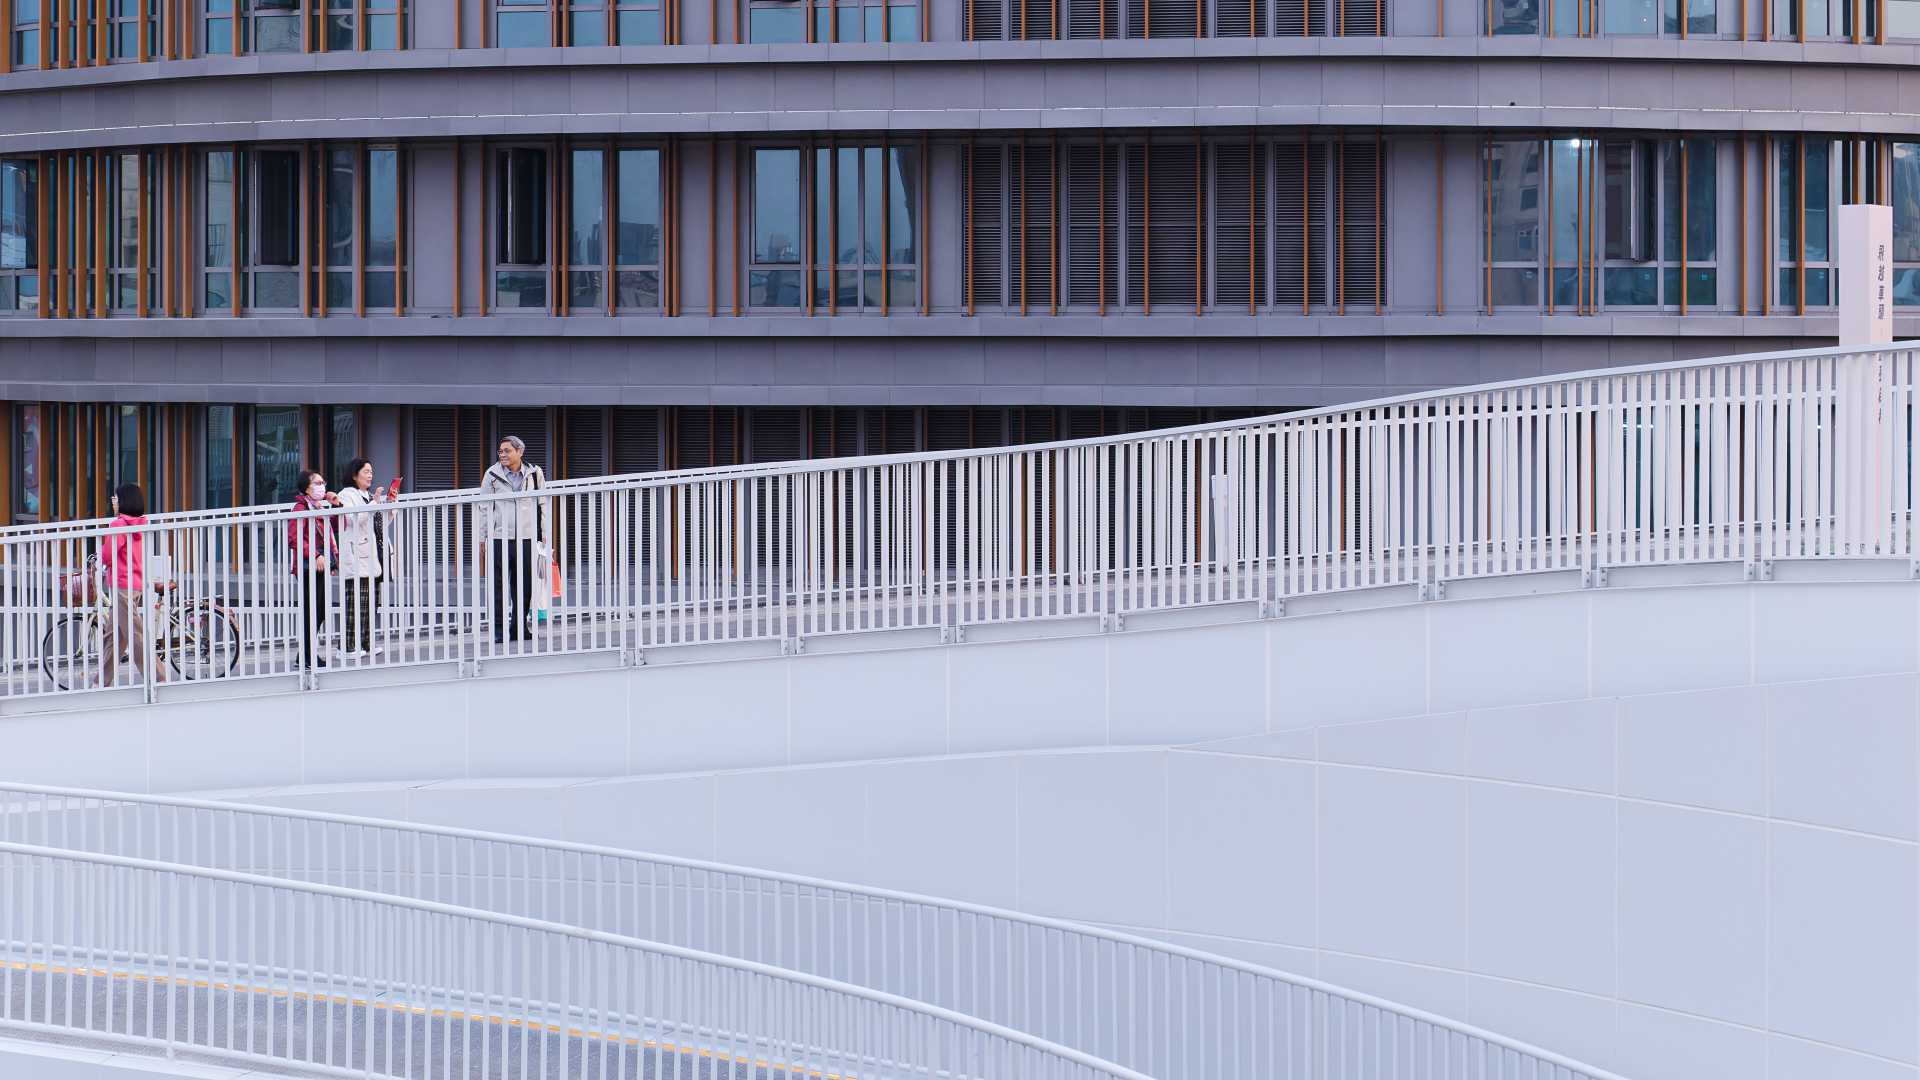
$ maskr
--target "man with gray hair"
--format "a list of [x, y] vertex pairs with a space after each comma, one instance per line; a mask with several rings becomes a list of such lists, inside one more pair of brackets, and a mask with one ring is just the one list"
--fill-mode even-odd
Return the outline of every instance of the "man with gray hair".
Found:
[[[518, 640], [531, 634], [532, 594], [537, 566], [536, 545], [545, 545], [549, 536], [545, 498], [509, 497], [476, 504], [475, 526], [480, 574], [487, 575], [490, 554], [493, 567], [492, 600], [493, 641]], [[544, 487], [544, 475], [539, 466], [524, 460], [525, 442], [516, 435], [506, 435], [498, 442], [496, 463], [485, 472], [479, 489], [483, 495], [512, 496]]]

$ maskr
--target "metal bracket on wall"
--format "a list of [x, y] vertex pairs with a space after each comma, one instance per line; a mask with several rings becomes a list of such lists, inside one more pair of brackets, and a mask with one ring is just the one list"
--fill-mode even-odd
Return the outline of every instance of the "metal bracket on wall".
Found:
[[965, 628], [951, 625], [941, 627], [941, 635], [940, 640], [942, 644], [956, 644], [965, 642]]
[[624, 649], [621, 653], [621, 666], [627, 668], [645, 666], [646, 662], [645, 651], [637, 649]]
[[1260, 617], [1264, 619], [1276, 619], [1283, 618], [1286, 613], [1286, 603], [1284, 599], [1275, 599], [1261, 602]]
[[1121, 613], [1108, 613], [1101, 616], [1100, 628], [1103, 633], [1119, 632], [1125, 630], [1125, 616]]
[[1423, 601], [1436, 601], [1445, 599], [1446, 590], [1444, 581], [1430, 581], [1421, 583], [1419, 590], [1419, 598]]
[[781, 655], [802, 655], [805, 651], [805, 639], [800, 637], [781, 639]]
[[463, 659], [459, 662], [458, 677], [463, 678], [476, 678], [480, 675], [482, 668], [481, 662], [477, 659]]
[[1772, 560], [1760, 560], [1753, 564], [1749, 572], [1749, 580], [1760, 581], [1772, 581], [1774, 577], [1774, 564]]

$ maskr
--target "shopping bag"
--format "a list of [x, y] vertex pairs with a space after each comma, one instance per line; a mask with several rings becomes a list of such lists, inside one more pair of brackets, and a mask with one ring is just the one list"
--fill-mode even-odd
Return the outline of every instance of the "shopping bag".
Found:
[[545, 544], [536, 544], [534, 562], [532, 569], [535, 587], [530, 590], [533, 594], [535, 619], [545, 622], [548, 618], [552, 591], [542, 584], [543, 580], [557, 571]]

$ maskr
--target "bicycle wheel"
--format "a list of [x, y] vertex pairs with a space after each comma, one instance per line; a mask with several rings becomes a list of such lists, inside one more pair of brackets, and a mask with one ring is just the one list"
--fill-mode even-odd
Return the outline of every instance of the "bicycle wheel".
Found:
[[172, 616], [172, 632], [167, 658], [174, 671], [188, 680], [218, 678], [231, 673], [238, 661], [240, 638], [237, 623], [230, 613], [206, 600]]
[[43, 673], [60, 689], [68, 690], [85, 684], [86, 680], [100, 671], [103, 638], [101, 621], [90, 615], [68, 615], [54, 623], [44, 636], [41, 648]]

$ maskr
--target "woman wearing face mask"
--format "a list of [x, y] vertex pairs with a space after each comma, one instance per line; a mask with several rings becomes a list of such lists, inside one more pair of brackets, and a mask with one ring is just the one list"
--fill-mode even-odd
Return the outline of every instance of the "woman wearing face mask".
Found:
[[[303, 515], [288, 521], [288, 538], [301, 609], [303, 667], [324, 666], [325, 658], [315, 653], [314, 639], [323, 626], [327, 611], [327, 579], [337, 560], [333, 518]], [[341, 505], [340, 499], [327, 491], [324, 477], [316, 471], [305, 469], [299, 473], [297, 496], [293, 505], [295, 511], [313, 511]]]
[[[345, 600], [346, 635], [343, 646], [349, 659], [360, 659], [379, 654], [382, 649], [372, 641], [378, 600], [379, 579], [384, 575], [380, 547], [376, 539], [376, 516], [388, 517], [389, 532], [393, 510], [346, 514], [339, 519], [339, 550], [338, 563]], [[355, 458], [347, 465], [345, 485], [335, 498], [336, 504], [351, 508], [387, 503], [391, 497], [386, 487], [373, 487], [374, 468], [365, 458]]]

